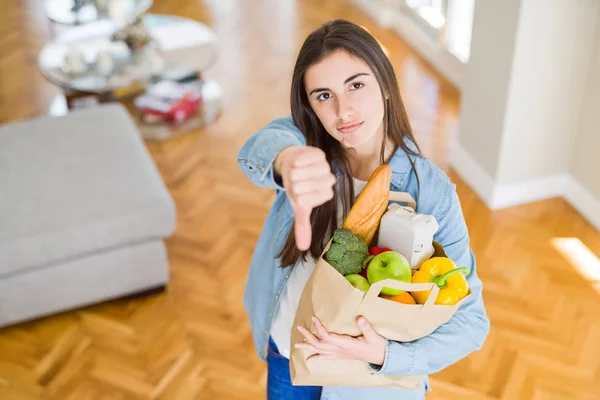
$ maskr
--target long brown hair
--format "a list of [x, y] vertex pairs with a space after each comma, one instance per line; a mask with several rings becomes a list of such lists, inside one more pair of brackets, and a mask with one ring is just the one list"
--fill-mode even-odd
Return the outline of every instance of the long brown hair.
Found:
[[[420, 150], [413, 136], [401, 96], [393, 67], [375, 38], [362, 28], [348, 21], [338, 19], [326, 23], [309, 35], [300, 49], [294, 69], [291, 88], [291, 109], [294, 123], [305, 136], [307, 145], [318, 147], [325, 152], [328, 162], [338, 170], [340, 175], [335, 186], [335, 195], [333, 199], [313, 209], [310, 217], [312, 229], [312, 240], [309, 250], [302, 252], [296, 248], [294, 229], [289, 232], [286, 242], [277, 257], [281, 257], [281, 267], [285, 268], [296, 263], [301, 256], [304, 261], [309, 251], [316, 260], [320, 256], [327, 241], [338, 226], [338, 199], [342, 199], [343, 215], [347, 215], [354, 202], [354, 192], [349, 161], [349, 150], [331, 136], [327, 132], [310, 106], [304, 83], [304, 75], [308, 68], [322, 60], [334, 51], [343, 50], [365, 62], [373, 72], [385, 98], [384, 125], [384, 138], [381, 149], [381, 164], [385, 163], [385, 147], [388, 137], [394, 144], [395, 150], [399, 147], [407, 154], [418, 157]], [[413, 142], [419, 153], [412, 151], [405, 142], [405, 137]], [[414, 170], [414, 161], [409, 157], [410, 162]]]

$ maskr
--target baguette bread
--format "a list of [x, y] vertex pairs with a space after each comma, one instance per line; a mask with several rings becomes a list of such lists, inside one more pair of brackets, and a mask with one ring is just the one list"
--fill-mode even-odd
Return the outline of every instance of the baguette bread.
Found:
[[379, 226], [380, 220], [387, 208], [390, 194], [390, 185], [392, 173], [391, 166], [384, 164], [375, 169], [370, 177], [366, 185], [357, 198], [354, 204], [342, 224], [342, 228], [350, 230], [354, 234], [361, 237], [369, 247]]

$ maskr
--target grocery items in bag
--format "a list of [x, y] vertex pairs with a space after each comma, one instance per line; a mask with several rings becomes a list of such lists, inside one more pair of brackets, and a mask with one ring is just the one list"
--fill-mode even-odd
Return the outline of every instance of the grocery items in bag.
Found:
[[[454, 280], [464, 277], [460, 268], [449, 275], [429, 267], [434, 265], [423, 263], [428, 259], [447, 258], [443, 246], [432, 239], [439, 226], [433, 217], [417, 214], [415, 201], [408, 193], [390, 192], [391, 169], [385, 164], [374, 172], [340, 228], [336, 230], [316, 264], [315, 268], [303, 290], [294, 322], [294, 326], [302, 326], [316, 335], [313, 317], [317, 318], [329, 332], [357, 337], [362, 334], [355, 321], [359, 315], [367, 319], [377, 333], [391, 341], [410, 342], [429, 335], [452, 318], [465, 299], [438, 304], [448, 294], [440, 295], [442, 291], [460, 290]], [[373, 387], [389, 387], [416, 390], [422, 387], [423, 376], [375, 374], [365, 361], [358, 360], [310, 358], [316, 353], [312, 350], [293, 347], [290, 354], [290, 373], [293, 385]], [[298, 330], [292, 329], [290, 343], [300, 343], [304, 338]], [[404, 202], [412, 207], [402, 208], [396, 204], [388, 205], [390, 200]]]
[[392, 171], [390, 165], [384, 164], [375, 169], [370, 177], [366, 185], [360, 193], [351, 209], [342, 224], [342, 228], [349, 230], [354, 234], [361, 237], [369, 247], [379, 226], [380, 220], [387, 208], [389, 200], [390, 186]]
[[439, 226], [434, 216], [416, 213], [412, 208], [395, 204], [391, 204], [381, 219], [377, 246], [390, 248], [398, 252], [408, 259], [412, 269], [418, 269], [423, 262], [431, 257], [434, 253], [433, 242], [433, 237]]
[[[412, 272], [407, 260], [400, 253], [392, 251], [383, 251], [373, 248], [369, 251], [363, 239], [346, 229], [340, 228], [335, 231], [330, 245], [323, 257], [328, 263], [342, 275], [356, 288], [365, 292], [369, 289], [371, 284], [388, 278], [407, 282], [411, 281]], [[401, 290], [384, 287], [382, 291], [383, 295], [401, 295]], [[368, 256], [368, 252], [377, 253], [377, 255]], [[368, 259], [368, 267], [363, 269], [366, 264]]]
[[358, 274], [348, 274], [350, 275], [345, 275], [345, 278], [349, 281], [351, 285], [360, 290], [364, 292], [368, 291], [370, 287], [370, 284], [366, 277], [362, 275]]
[[[458, 269], [452, 260], [446, 257], [433, 257], [422, 264], [418, 271], [415, 272], [412, 277], [412, 283], [435, 283], [440, 289], [434, 304], [443, 305], [453, 305], [469, 294], [469, 287], [468, 282], [463, 274], [468, 274], [469, 268], [463, 267]], [[430, 291], [421, 291], [419, 292], [414, 292], [413, 296], [418, 304], [425, 304], [430, 294]]]
[[346, 229], [337, 229], [334, 233], [331, 245], [324, 256], [325, 260], [329, 263], [344, 276], [350, 274], [356, 274], [360, 272], [362, 268], [363, 262], [368, 255], [368, 248], [362, 238], [354, 234], [350, 231]]
[[380, 295], [379, 297], [400, 303], [407, 304], [411, 305], [409, 304], [415, 305], [416, 301], [413, 296], [409, 293], [405, 291], [398, 295], [387, 296], [389, 295]]
[[[412, 272], [407, 259], [401, 254], [395, 251], [387, 251], [379, 254], [370, 261], [367, 268], [367, 279], [371, 285], [377, 282], [387, 279], [392, 279], [404, 282], [411, 282]], [[387, 287], [383, 287], [381, 291], [382, 295], [398, 295], [404, 291], [397, 289]]]

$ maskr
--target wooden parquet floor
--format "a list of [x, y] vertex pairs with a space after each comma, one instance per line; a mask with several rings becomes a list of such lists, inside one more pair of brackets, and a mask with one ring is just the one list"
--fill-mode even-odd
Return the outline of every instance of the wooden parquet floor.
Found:
[[[157, 0], [151, 11], [187, 16], [212, 25], [220, 39], [219, 61], [206, 74], [222, 83], [225, 96], [223, 113], [216, 123], [194, 134], [165, 144], [147, 144], [178, 206], [178, 227], [175, 235], [167, 241], [173, 279], [165, 292], [95, 305], [0, 330], [0, 400], [245, 399], [265, 399], [266, 368], [254, 354], [249, 326], [242, 304], [244, 281], [252, 251], [273, 197], [271, 192], [253, 187], [238, 169], [235, 155], [247, 137], [275, 117], [288, 114], [288, 91], [295, 54], [305, 35], [328, 18], [348, 18], [368, 28], [387, 49], [395, 67], [416, 135], [427, 156], [447, 171], [457, 183], [484, 286], [485, 300], [493, 328], [483, 349], [432, 377], [433, 391], [427, 399], [518, 400], [600, 400], [600, 235], [562, 198], [491, 212], [448, 167], [449, 144], [457, 129], [459, 94], [392, 32], [381, 29], [347, 0], [252, 0]], [[50, 33], [39, 1], [2, 0], [0, 20], [0, 123], [45, 114], [59, 90], [45, 81], [36, 68], [36, 54]]]

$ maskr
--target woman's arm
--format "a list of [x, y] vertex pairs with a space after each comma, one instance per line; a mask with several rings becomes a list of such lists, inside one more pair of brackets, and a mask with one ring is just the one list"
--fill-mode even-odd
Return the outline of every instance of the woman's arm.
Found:
[[471, 272], [467, 276], [471, 292], [459, 309], [451, 319], [431, 334], [427, 336], [412, 342], [404, 342], [387, 341], [383, 367], [372, 366], [379, 374], [402, 375], [419, 375], [435, 373], [457, 362], [472, 352], [481, 348], [489, 332], [490, 323], [486, 315], [482, 297], [482, 283], [476, 272], [476, 262], [469, 244], [470, 240], [467, 228], [454, 184], [449, 181], [440, 208], [435, 217], [440, 227], [433, 239], [443, 246], [448, 257], [456, 262], [457, 267], [468, 266]]
[[279, 190], [283, 190], [283, 186], [281, 180], [276, 178], [274, 170], [274, 162], [280, 152], [285, 148], [291, 146], [304, 146], [306, 142], [302, 133], [294, 124], [291, 116], [276, 119], [250, 137], [243, 146], [239, 152], [237, 158], [240, 166], [245, 175], [249, 178], [251, 182], [261, 187]]
[[246, 176], [255, 184], [261, 187], [274, 189], [278, 194], [282, 191], [286, 191], [287, 197], [294, 211], [294, 232], [298, 249], [302, 251], [306, 250], [310, 247], [312, 232], [310, 218], [312, 209], [330, 200], [334, 195], [333, 187], [336, 181], [324, 152], [320, 148], [307, 146], [304, 136], [294, 124], [291, 117], [276, 119], [252, 136], [244, 145], [238, 154], [238, 162]]

